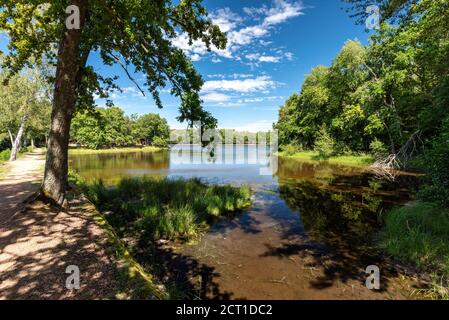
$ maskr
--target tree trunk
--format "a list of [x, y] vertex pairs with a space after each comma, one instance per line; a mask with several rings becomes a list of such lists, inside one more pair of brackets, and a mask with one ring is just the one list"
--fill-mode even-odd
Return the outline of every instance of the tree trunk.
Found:
[[8, 127], [8, 133], [10, 138], [11, 146], [11, 148], [14, 144], [14, 140], [15, 140], [12, 133], [10, 129]]
[[21, 144], [21, 140], [24, 133], [28, 115], [24, 115], [22, 118], [18, 133], [12, 145], [11, 155], [10, 157], [10, 161], [15, 161], [17, 158], [17, 154], [20, 149]]
[[79, 84], [79, 74], [84, 66], [81, 65], [80, 52], [81, 37], [88, 6], [88, 0], [72, 0], [70, 4], [78, 6], [80, 13], [80, 29], [64, 30], [59, 44], [53, 104], [51, 118], [51, 123], [49, 135], [44, 177], [43, 183], [41, 189], [42, 195], [58, 204], [62, 206], [66, 206], [65, 195], [67, 183], [68, 167], [68, 154], [69, 132], [77, 97], [77, 91]]
[[34, 138], [32, 138], [30, 139], [31, 145], [31, 150], [34, 151], [35, 147]]

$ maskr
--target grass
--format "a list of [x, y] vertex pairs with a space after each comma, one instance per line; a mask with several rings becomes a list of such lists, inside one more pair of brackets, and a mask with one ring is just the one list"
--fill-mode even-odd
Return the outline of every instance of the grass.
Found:
[[251, 204], [251, 193], [249, 187], [239, 187], [208, 185], [197, 179], [183, 180], [158, 179], [146, 178], [127, 178], [120, 181], [116, 188], [107, 188], [101, 181], [90, 184], [84, 184], [83, 189], [90, 200], [102, 211], [112, 212], [106, 217], [112, 226], [122, 235], [138, 237], [144, 236], [154, 240], [160, 239], [179, 240], [190, 240], [199, 236], [205, 231], [213, 220], [222, 216], [231, 216], [236, 212], [247, 207]]
[[335, 156], [327, 158], [320, 157], [319, 153], [314, 151], [300, 151], [302, 152], [297, 152], [293, 154], [283, 152], [279, 152], [278, 155], [281, 157], [285, 157], [292, 158], [305, 161], [323, 161], [327, 162], [331, 164], [336, 164], [352, 166], [367, 166], [372, 164], [376, 160], [372, 156], [368, 155], [347, 155]]
[[430, 203], [417, 202], [412, 206], [408, 206], [396, 209], [391, 212], [387, 215], [385, 228], [381, 236], [382, 246], [387, 253], [400, 260], [414, 265], [421, 270], [431, 274], [434, 283], [430, 291], [436, 297], [449, 299], [449, 216], [449, 210], [440, 208]]
[[76, 155], [97, 154], [118, 153], [131, 152], [152, 152], [161, 150], [163, 148], [148, 146], [146, 147], [141, 147], [143, 148], [137, 147], [120, 148], [100, 149], [89, 149], [85, 148], [75, 149], [69, 149], [69, 154], [72, 155]]

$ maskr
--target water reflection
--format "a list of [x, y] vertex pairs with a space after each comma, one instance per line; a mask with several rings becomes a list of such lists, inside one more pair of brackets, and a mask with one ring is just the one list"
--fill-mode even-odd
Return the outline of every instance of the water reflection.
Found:
[[[233, 146], [231, 150], [206, 150], [189, 146], [165, 151], [149, 153], [123, 153], [70, 156], [70, 166], [87, 179], [101, 179], [107, 183], [113, 184], [123, 177], [142, 175], [177, 177], [199, 177], [211, 182], [241, 184], [249, 184], [255, 192], [255, 200], [252, 208], [231, 221], [223, 220], [212, 228], [199, 245], [183, 247], [175, 252], [170, 248], [165, 248], [153, 257], [163, 269], [163, 274], [169, 274], [182, 282], [187, 291], [196, 291], [198, 275], [202, 275], [201, 296], [217, 298], [223, 297], [270, 298], [275, 297], [296, 298], [302, 296], [328, 298], [338, 294], [342, 283], [357, 287], [357, 294], [373, 298], [364, 288], [365, 267], [372, 264], [380, 266], [384, 276], [396, 278], [395, 270], [387, 265], [373, 246], [373, 239], [380, 227], [385, 213], [392, 206], [409, 201], [409, 191], [415, 180], [412, 175], [401, 175], [395, 183], [381, 180], [357, 168], [314, 162], [305, 162], [279, 158], [277, 174], [268, 176], [260, 175], [260, 169], [264, 164], [264, 152], [253, 146]], [[263, 279], [275, 276], [277, 280], [290, 276], [289, 289], [280, 286], [277, 290]], [[389, 278], [383, 278], [381, 290], [389, 290]], [[310, 279], [303, 270], [321, 270]], [[319, 295], [309, 290], [309, 286], [315, 291], [326, 292]]]

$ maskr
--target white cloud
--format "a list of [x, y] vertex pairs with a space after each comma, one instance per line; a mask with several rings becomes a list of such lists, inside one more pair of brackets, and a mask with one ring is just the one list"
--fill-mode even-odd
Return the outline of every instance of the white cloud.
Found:
[[[302, 2], [298, 1], [278, 0], [274, 0], [271, 7], [264, 6], [257, 8], [244, 8], [243, 11], [251, 21], [258, 20], [259, 24], [249, 25], [244, 25], [245, 19], [238, 15], [228, 8], [218, 9], [210, 15], [211, 19], [219, 26], [221, 30], [227, 34], [228, 41], [226, 49], [222, 50], [216, 48], [212, 46], [211, 49], [213, 55], [212, 62], [217, 63], [222, 61], [217, 57], [240, 60], [239, 52], [242, 47], [252, 44], [255, 40], [259, 39], [261, 45], [265, 46], [271, 43], [261, 39], [269, 35], [273, 29], [273, 26], [277, 25], [302, 14], [303, 7]], [[198, 61], [209, 52], [204, 44], [198, 40], [189, 45], [189, 40], [186, 33], [182, 33], [173, 40], [173, 44], [177, 47], [185, 51], [194, 61]], [[272, 62], [273, 58], [269, 57], [263, 62]]]
[[237, 14], [233, 12], [232, 12], [230, 8], [226, 7], [226, 8], [219, 9], [212, 13], [210, 16], [216, 25], [217, 24], [222, 32], [228, 32], [235, 29], [239, 23], [241, 23], [243, 19]]
[[254, 26], [249, 26], [236, 31], [231, 32], [227, 34], [228, 40], [229, 45], [247, 45], [251, 43], [255, 38], [259, 38], [268, 34], [269, 30], [265, 27], [261, 25]]
[[286, 52], [285, 55], [285, 57], [288, 58], [286, 59], [290, 61], [293, 60], [293, 53], [289, 52]]
[[246, 93], [266, 90], [276, 86], [275, 82], [271, 80], [271, 78], [267, 76], [261, 76], [251, 79], [249, 78], [241, 80], [218, 80], [206, 81], [202, 88], [203, 92], [220, 91], [233, 91], [241, 93]]
[[211, 92], [201, 96], [201, 99], [205, 102], [216, 102], [214, 103], [228, 102], [230, 99], [231, 98], [227, 95], [220, 93], [215, 92]]
[[250, 54], [246, 55], [246, 58], [251, 61], [263, 62], [267, 62], [276, 63], [280, 62], [281, 58], [282, 57], [277, 56], [273, 56], [263, 55], [252, 53], [254, 54]]
[[259, 96], [261, 97], [257, 97], [240, 99], [239, 98], [238, 102], [243, 103], [256, 103], [266, 101], [282, 100], [284, 98], [281, 96]]
[[275, 0], [275, 6], [271, 8], [267, 11], [267, 15], [264, 20], [264, 25], [273, 25], [281, 23], [291, 18], [296, 17], [303, 14], [303, 7], [302, 2], [296, 2], [290, 3], [286, 1], [282, 0]]

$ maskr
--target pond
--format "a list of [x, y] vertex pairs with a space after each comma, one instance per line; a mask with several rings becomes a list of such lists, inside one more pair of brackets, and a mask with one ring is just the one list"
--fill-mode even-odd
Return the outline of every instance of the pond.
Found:
[[[122, 177], [139, 176], [152, 176], [176, 178], [200, 177], [209, 183], [249, 184], [254, 192], [254, 199], [252, 207], [231, 220], [227, 219], [217, 222], [198, 243], [191, 244], [161, 245], [157, 250], [161, 260], [157, 262], [165, 273], [165, 283], [176, 282], [190, 298], [241, 299], [391, 299], [410, 298], [410, 293], [416, 285], [412, 280], [402, 276], [393, 262], [387, 260], [373, 244], [382, 224], [382, 218], [391, 207], [406, 204], [417, 178], [413, 174], [401, 173], [394, 182], [378, 178], [362, 168], [333, 165], [323, 162], [303, 162], [288, 158], [277, 158], [265, 149], [251, 145], [239, 145], [220, 148], [210, 152], [196, 146], [174, 146], [169, 151], [76, 155], [70, 155], [70, 167], [89, 180], [101, 179], [107, 184], [115, 185]], [[381, 277], [381, 289], [369, 290], [365, 285], [367, 266], [379, 266]], [[266, 174], [269, 167], [272, 174]]]

